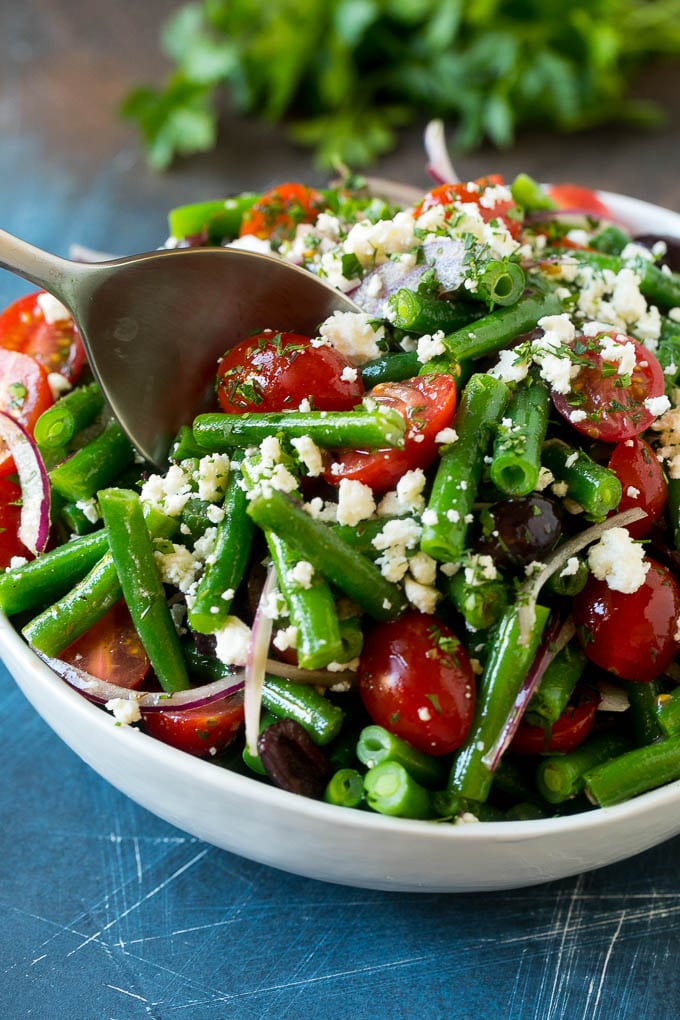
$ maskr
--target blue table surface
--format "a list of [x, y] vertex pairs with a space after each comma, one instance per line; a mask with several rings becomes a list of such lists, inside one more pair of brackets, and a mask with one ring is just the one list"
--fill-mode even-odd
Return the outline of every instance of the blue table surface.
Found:
[[[4, 777], [0, 787], [0, 1017], [45, 1020], [263, 1018], [510, 1018], [514, 1020], [655, 1020], [679, 1015], [680, 838], [607, 869], [527, 890], [467, 895], [402, 894], [357, 890], [298, 878], [229, 855], [174, 829], [112, 789], [75, 756], [38, 717], [0, 666], [0, 727]], [[288, 147], [281, 130], [225, 114], [222, 140], [215, 153], [183, 164], [162, 178], [146, 171], [133, 132], [114, 118], [115, 104], [139, 77], [157, 81], [164, 70], [155, 42], [159, 21], [176, 2], [121, 0], [112, 6], [78, 0], [29, 0], [3, 7], [0, 37], [0, 225], [63, 255], [74, 241], [116, 253], [152, 248], [164, 237], [166, 209], [177, 204], [289, 179], [324, 180], [303, 152]], [[671, 117], [665, 130], [653, 135], [611, 129], [566, 139], [529, 133], [508, 153], [484, 151], [460, 159], [461, 173], [472, 178], [489, 169], [602, 185], [680, 209], [678, 69], [658, 67], [639, 83], [640, 95], [665, 100]], [[419, 125], [406, 133], [399, 151], [382, 161], [377, 172], [425, 186]], [[0, 273], [0, 307], [26, 289], [9, 275]]]

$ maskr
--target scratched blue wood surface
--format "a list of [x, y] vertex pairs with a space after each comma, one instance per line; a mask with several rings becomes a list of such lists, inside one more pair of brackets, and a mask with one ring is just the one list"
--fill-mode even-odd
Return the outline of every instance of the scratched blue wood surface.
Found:
[[[218, 851], [168, 826], [108, 786], [66, 748], [31, 709], [0, 666], [0, 743], [3, 765], [0, 792], [0, 1019], [5, 1020], [198, 1020], [287, 1018], [381, 1020], [660, 1020], [680, 1016], [680, 839], [606, 870], [528, 890], [484, 895], [400, 895], [338, 887], [289, 876]], [[224, 140], [215, 154], [186, 164], [161, 179], [145, 171], [133, 133], [114, 119], [113, 110], [126, 89], [141, 78], [157, 81], [163, 69], [156, 47], [157, 25], [175, 2], [122, 0], [26, 0], [0, 8], [0, 225], [64, 255], [73, 241], [118, 253], [154, 247], [163, 237], [168, 206], [289, 179], [322, 180], [303, 153], [286, 147], [279, 130], [226, 117]], [[540, 179], [577, 179], [680, 208], [680, 180], [676, 172], [680, 125], [676, 100], [667, 129], [656, 136], [609, 131], [566, 141], [527, 135], [507, 154], [484, 152], [462, 159], [461, 172], [470, 178], [495, 168], [511, 176], [522, 168]], [[425, 186], [418, 129], [377, 170]], [[640, 84], [640, 95], [680, 96], [680, 75], [661, 68]], [[19, 281], [0, 273], [0, 306], [24, 290]]]

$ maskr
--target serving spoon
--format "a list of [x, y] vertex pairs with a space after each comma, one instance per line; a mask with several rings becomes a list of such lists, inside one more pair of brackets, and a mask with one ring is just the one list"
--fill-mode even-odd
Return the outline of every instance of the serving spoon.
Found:
[[180, 426], [189, 423], [197, 412], [214, 404], [214, 384], [218, 359], [246, 336], [267, 328], [313, 336], [320, 322], [337, 310], [358, 310], [351, 300], [309, 272], [276, 257], [235, 248], [193, 248], [161, 250], [103, 262], [81, 263], [58, 257], [0, 230], [0, 266], [53, 294], [69, 309], [80, 331], [92, 371], [115, 417], [140, 454], [159, 468], [164, 467], [170, 445]]

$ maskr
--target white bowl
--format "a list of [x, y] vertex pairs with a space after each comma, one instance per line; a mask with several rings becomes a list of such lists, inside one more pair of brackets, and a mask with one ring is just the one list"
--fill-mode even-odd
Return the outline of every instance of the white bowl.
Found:
[[[163, 819], [212, 844], [245, 857], [307, 877], [357, 886], [398, 891], [454, 892], [517, 888], [562, 878], [622, 860], [680, 833], [680, 781], [614, 807], [561, 818], [531, 821], [453, 825], [393, 819], [366, 812], [340, 808], [287, 793], [176, 750], [133, 729], [116, 725], [112, 716], [93, 705], [62, 681], [32, 652], [6, 619], [0, 614], [0, 654], [21, 689], [50, 727], [86, 762], [114, 786]], [[600, 194], [618, 216], [635, 230], [680, 236], [680, 215], [640, 201], [604, 192]]]

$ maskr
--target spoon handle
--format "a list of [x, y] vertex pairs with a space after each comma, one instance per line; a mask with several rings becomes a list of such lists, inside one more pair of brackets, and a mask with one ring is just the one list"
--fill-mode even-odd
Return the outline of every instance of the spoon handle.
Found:
[[48, 290], [70, 307], [75, 297], [75, 291], [81, 268], [79, 264], [44, 251], [12, 235], [4, 230], [0, 230], [0, 267], [20, 276], [43, 289]]

